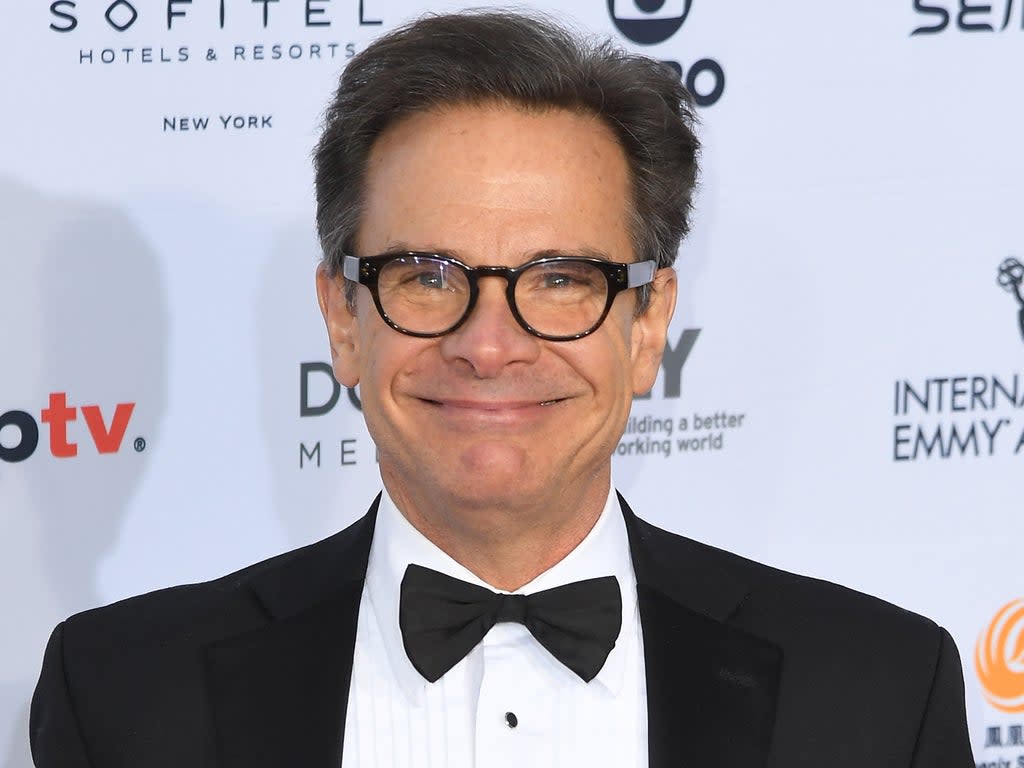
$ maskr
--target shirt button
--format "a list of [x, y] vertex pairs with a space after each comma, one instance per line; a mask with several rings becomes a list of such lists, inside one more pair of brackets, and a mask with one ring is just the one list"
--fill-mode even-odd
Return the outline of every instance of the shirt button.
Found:
[[514, 712], [509, 711], [505, 713], [505, 719], [506, 725], [510, 728], [516, 728], [518, 724], [518, 719]]

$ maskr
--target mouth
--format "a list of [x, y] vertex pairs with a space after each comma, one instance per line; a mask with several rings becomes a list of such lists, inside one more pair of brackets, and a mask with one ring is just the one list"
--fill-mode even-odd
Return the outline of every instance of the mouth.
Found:
[[485, 436], [500, 440], [534, 430], [549, 430], [558, 428], [558, 416], [572, 399], [572, 395], [562, 396], [540, 395], [534, 398], [484, 399], [439, 396], [431, 393], [418, 398], [426, 415], [437, 428], [453, 434], [471, 435], [476, 439]]
[[421, 396], [420, 400], [431, 405], [448, 408], [478, 411], [512, 411], [535, 407], [548, 407], [570, 399], [567, 397], [559, 397], [540, 400], [483, 401], [452, 399], [437, 399]]

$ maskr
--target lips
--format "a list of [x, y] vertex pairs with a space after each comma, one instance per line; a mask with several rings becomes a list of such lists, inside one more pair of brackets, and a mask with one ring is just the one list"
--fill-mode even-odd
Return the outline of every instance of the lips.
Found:
[[419, 398], [427, 408], [426, 412], [439, 428], [471, 433], [476, 435], [489, 434], [494, 436], [538, 428], [542, 425], [551, 425], [550, 417], [561, 409], [559, 405], [568, 401], [570, 397], [543, 395], [529, 399], [462, 399], [433, 395]]
[[512, 411], [541, 406], [550, 406], [568, 399], [567, 397], [548, 397], [533, 399], [499, 400], [469, 400], [440, 397], [418, 396], [418, 399], [431, 404], [448, 408], [486, 412]]

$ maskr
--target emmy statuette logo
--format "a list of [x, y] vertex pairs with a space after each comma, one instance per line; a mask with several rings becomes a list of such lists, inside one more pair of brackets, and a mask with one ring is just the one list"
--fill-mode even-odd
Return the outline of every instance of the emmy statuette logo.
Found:
[[1019, 308], [1018, 321], [1021, 334], [1024, 340], [1024, 263], [1015, 258], [1011, 257], [1004, 260], [1001, 264], [998, 271], [998, 282], [1001, 287], [1014, 295], [1018, 303]]

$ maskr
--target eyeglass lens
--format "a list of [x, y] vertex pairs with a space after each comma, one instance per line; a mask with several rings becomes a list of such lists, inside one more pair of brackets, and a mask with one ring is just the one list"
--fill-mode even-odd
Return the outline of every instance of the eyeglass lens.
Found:
[[[554, 336], [571, 336], [589, 331], [601, 318], [606, 306], [608, 291], [607, 279], [599, 268], [590, 263], [562, 260], [554, 262], [539, 262], [524, 269], [516, 278], [513, 298], [516, 309], [523, 320], [539, 333]], [[458, 323], [465, 313], [471, 298], [470, 283], [466, 271], [461, 267], [442, 260], [425, 257], [411, 256], [396, 259], [385, 265], [379, 273], [377, 287], [381, 308], [394, 323], [413, 333], [442, 333]]]

